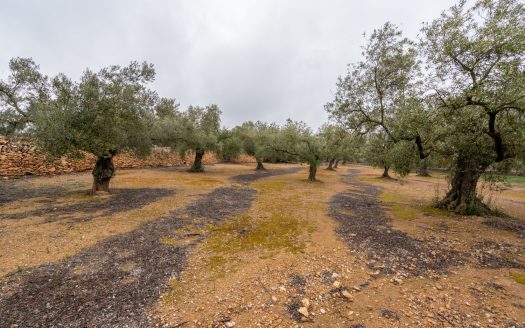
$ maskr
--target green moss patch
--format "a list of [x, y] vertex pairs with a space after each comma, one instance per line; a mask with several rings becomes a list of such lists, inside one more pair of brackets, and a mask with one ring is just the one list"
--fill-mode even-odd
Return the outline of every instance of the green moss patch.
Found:
[[277, 214], [273, 213], [268, 217], [253, 217], [247, 214], [243, 214], [234, 220], [226, 222], [212, 230], [212, 235], [208, 241], [208, 247], [217, 253], [232, 254], [243, 251], [262, 250], [282, 250], [295, 253], [304, 251], [306, 243], [301, 236], [312, 231], [311, 225], [295, 217], [285, 214]]
[[525, 274], [516, 273], [512, 273], [511, 276], [514, 280], [515, 281], [520, 284], [525, 284]]

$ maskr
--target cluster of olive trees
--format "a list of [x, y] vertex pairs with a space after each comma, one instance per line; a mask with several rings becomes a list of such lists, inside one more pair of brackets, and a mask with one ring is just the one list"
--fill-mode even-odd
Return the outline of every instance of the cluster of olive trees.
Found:
[[161, 98], [146, 85], [154, 80], [155, 72], [152, 64], [132, 62], [127, 67], [111, 66], [96, 72], [89, 70], [84, 71], [79, 81], [74, 81], [62, 74], [52, 77], [44, 76], [32, 59], [22, 58], [15, 58], [10, 61], [10, 75], [5, 79], [0, 81], [0, 133], [6, 135], [21, 135], [33, 139], [41, 150], [46, 152], [51, 158], [61, 156], [81, 156], [82, 152], [87, 152], [95, 155], [97, 159], [93, 170], [93, 192], [109, 190], [109, 183], [115, 172], [113, 157], [124, 149], [139, 155], [148, 155], [153, 145], [170, 146], [182, 153], [193, 150], [196, 156], [192, 171], [202, 171], [201, 159], [205, 151], [216, 149], [220, 130], [220, 111], [214, 104], [204, 108], [190, 106], [187, 111], [179, 111], [177, 103], [172, 99]]
[[363, 50], [363, 57], [360, 62], [350, 65], [347, 74], [338, 80], [336, 98], [325, 106], [333, 118], [349, 130], [366, 136], [371, 160], [376, 165], [384, 167], [386, 176], [391, 165], [406, 174], [417, 155], [424, 172], [430, 156], [439, 157], [450, 163], [451, 173], [450, 178], [451, 188], [438, 206], [463, 213], [488, 210], [476, 194], [476, 187], [482, 174], [500, 163], [525, 157], [525, 4], [518, 0], [479, 0], [469, 8], [465, 0], [446, 11], [437, 19], [423, 26], [419, 40], [413, 41], [405, 38], [397, 27], [389, 23], [373, 32]]
[[0, 134], [11, 136], [17, 135], [33, 139], [41, 150], [47, 153], [49, 158], [64, 156], [81, 156], [85, 152], [95, 155], [92, 192], [109, 191], [109, 184], [115, 172], [113, 157], [124, 150], [140, 156], [148, 154], [153, 146], [169, 147], [184, 157], [190, 150], [195, 156], [190, 172], [203, 172], [202, 158], [206, 152], [213, 151], [227, 161], [242, 153], [252, 156], [256, 159], [258, 171], [264, 169], [263, 161], [283, 162], [298, 161], [310, 163], [310, 180], [315, 180], [315, 174], [321, 158], [350, 160], [351, 148], [345, 130], [327, 125], [316, 135], [304, 123], [289, 121], [282, 126], [273, 123], [247, 122], [232, 129], [221, 128], [220, 118], [221, 112], [215, 104], [204, 107], [192, 106], [182, 111], [174, 99], [162, 98], [147, 85], [154, 80], [155, 70], [151, 64], [133, 62], [126, 66], [111, 66], [96, 72], [87, 69], [77, 82], [62, 74], [52, 77], [44, 76], [31, 58], [14, 58], [9, 62], [10, 76], [0, 81]]

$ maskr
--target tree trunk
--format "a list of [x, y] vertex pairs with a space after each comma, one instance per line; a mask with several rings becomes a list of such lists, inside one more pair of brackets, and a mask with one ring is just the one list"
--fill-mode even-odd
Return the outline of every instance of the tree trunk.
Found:
[[334, 165], [334, 169], [338, 168], [338, 165], [340, 160], [336, 160]]
[[262, 159], [257, 159], [256, 158], [257, 162], [256, 170], [266, 170], [263, 164], [263, 163]]
[[316, 180], [317, 164], [310, 163], [309, 170], [309, 175], [308, 180], [313, 182], [314, 181], [318, 181]]
[[420, 164], [417, 170], [417, 174], [418, 176], [429, 177], [430, 175], [428, 171], [428, 160], [426, 159], [422, 159], [421, 161], [420, 159]]
[[451, 181], [451, 188], [443, 199], [439, 202], [438, 207], [444, 209], [453, 211], [460, 214], [473, 215], [482, 215], [491, 211], [482, 201], [478, 196], [476, 190], [479, 179], [491, 163], [480, 163], [474, 159], [468, 159], [467, 156], [460, 155], [455, 161]]
[[202, 163], [202, 159], [204, 155], [205, 151], [199, 148], [198, 147], [195, 151], [195, 158], [193, 163], [190, 169], [189, 168], [189, 172], [204, 172], [204, 169]]
[[384, 171], [382, 175], [383, 178], [390, 178], [389, 173], [389, 168], [391, 167], [387, 166], [384, 166]]
[[92, 194], [99, 192], [109, 192], [109, 183], [115, 172], [115, 168], [112, 160], [112, 156], [106, 156], [102, 157], [98, 157], [95, 166], [92, 172], [93, 178]]
[[346, 162], [348, 161], [344, 160], [343, 160], [341, 165], [344, 165], [342, 166], [346, 165]]
[[333, 165], [335, 161], [335, 159], [333, 158], [329, 160], [329, 163], [327, 168], [325, 169], [328, 170], [335, 170], [333, 169]]

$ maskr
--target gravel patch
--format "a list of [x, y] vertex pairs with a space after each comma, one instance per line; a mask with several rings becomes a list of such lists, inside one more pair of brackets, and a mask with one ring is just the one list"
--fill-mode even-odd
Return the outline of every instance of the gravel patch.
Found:
[[[204, 239], [204, 235], [192, 236], [188, 243], [178, 242], [189, 238], [178, 229], [193, 229], [211, 224], [218, 224], [237, 215], [250, 207], [255, 195], [255, 189], [219, 188], [194, 203], [165, 217], [145, 224], [132, 232], [108, 238], [61, 262], [43, 265], [9, 275], [0, 284], [0, 327], [8, 327], [12, 324], [17, 324], [22, 327], [150, 327], [159, 323], [148, 317], [147, 312], [169, 288], [166, 283], [171, 278], [178, 278], [183, 269], [189, 249]], [[164, 242], [167, 237], [170, 242]]]
[[447, 241], [436, 238], [431, 240], [423, 240], [414, 238], [403, 232], [393, 228], [388, 217], [377, 198], [380, 193], [380, 188], [360, 182], [351, 177], [358, 171], [350, 169], [350, 174], [343, 177], [344, 181], [355, 188], [335, 195], [330, 202], [329, 214], [341, 223], [341, 227], [336, 230], [343, 240], [355, 251], [367, 253], [369, 267], [374, 270], [378, 270], [386, 274], [399, 274], [415, 276], [433, 272], [440, 273], [446, 272], [449, 267], [462, 264], [464, 260], [464, 255], [457, 251], [444, 247]]

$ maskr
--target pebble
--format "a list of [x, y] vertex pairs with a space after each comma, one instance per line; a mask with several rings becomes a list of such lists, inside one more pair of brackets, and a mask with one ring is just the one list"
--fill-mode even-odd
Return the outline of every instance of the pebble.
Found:
[[333, 283], [333, 287], [338, 288], [340, 288], [342, 284], [340, 283], [342, 282], [336, 281]]
[[225, 323], [225, 325], [226, 327], [231, 328], [235, 326], [236, 324], [236, 323], [232, 321], [229, 321]]
[[344, 290], [343, 289], [342, 294], [346, 299], [350, 300], [354, 297], [346, 290]]
[[301, 303], [302, 303], [304, 307], [309, 308], [310, 306], [310, 302], [307, 298], [303, 298], [301, 301]]
[[392, 283], [397, 284], [402, 284], [403, 282], [403, 280], [399, 278], [394, 278], [390, 280]]
[[309, 313], [307, 308], [305, 307], [300, 307], [298, 310], [298, 311], [302, 316], [307, 317], [309, 316]]

